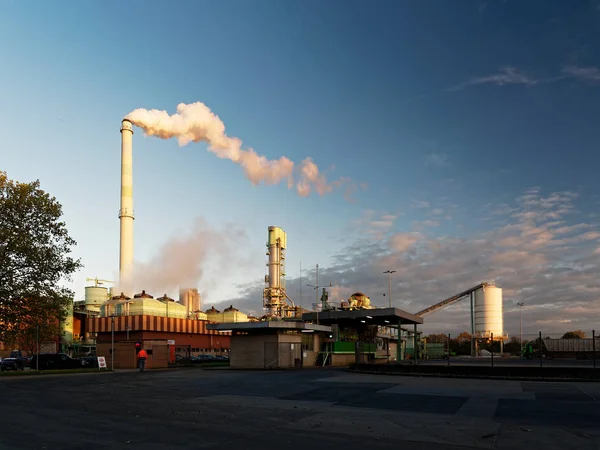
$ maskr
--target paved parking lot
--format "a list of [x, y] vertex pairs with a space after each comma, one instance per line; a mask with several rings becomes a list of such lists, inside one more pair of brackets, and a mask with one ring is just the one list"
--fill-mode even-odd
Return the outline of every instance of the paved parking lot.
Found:
[[597, 449], [600, 443], [600, 383], [557, 383], [426, 378], [351, 374], [342, 370], [250, 371], [185, 369], [142, 373], [132, 372], [62, 376], [0, 378], [0, 397], [3, 402], [0, 439], [0, 449], [152, 449], [189, 448], [294, 449], [307, 448], [336, 450], [392, 448], [431, 449], [529, 449], [533, 444], [548, 449]]

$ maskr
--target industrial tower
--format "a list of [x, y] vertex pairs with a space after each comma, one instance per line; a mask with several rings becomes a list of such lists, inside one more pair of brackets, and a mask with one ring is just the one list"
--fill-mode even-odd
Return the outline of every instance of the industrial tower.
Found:
[[132, 142], [133, 130], [131, 122], [126, 119], [122, 119], [121, 131], [121, 203], [118, 217], [120, 221], [120, 248], [119, 281], [120, 285], [127, 284], [131, 284], [130, 288], [133, 292], [132, 278], [133, 274], [134, 246], [134, 221], [133, 198]]
[[[285, 274], [285, 251], [287, 247], [287, 243], [286, 232], [279, 227], [271, 226], [268, 229], [267, 251], [268, 261], [268, 273], [265, 277], [265, 282], [266, 286], [263, 292], [263, 306], [267, 311], [268, 316], [276, 318], [289, 317], [294, 315], [296, 309], [286, 293]], [[286, 306], [286, 299], [290, 301], [292, 307]]]

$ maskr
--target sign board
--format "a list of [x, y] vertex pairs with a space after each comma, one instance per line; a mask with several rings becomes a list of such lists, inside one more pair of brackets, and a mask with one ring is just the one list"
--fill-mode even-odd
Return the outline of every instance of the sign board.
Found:
[[167, 340], [167, 344], [170, 345], [175, 345], [175, 340]]
[[97, 356], [98, 364], [99, 369], [107, 369], [107, 367], [106, 360], [104, 356]]

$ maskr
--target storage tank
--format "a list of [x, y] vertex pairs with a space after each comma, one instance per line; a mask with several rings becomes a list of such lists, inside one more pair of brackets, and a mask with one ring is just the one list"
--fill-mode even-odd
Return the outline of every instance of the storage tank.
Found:
[[490, 338], [492, 333], [495, 339], [499, 339], [504, 335], [503, 331], [503, 306], [502, 289], [495, 286], [487, 286], [475, 292], [474, 318], [475, 322], [475, 336], [483, 338]]
[[108, 300], [108, 289], [104, 287], [90, 286], [85, 287], [85, 309], [98, 312], [100, 311], [100, 306]]

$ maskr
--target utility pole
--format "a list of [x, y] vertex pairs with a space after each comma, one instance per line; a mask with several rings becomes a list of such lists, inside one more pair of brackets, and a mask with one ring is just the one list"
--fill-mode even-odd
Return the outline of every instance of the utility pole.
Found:
[[397, 271], [393, 270], [388, 270], [382, 273], [387, 274], [388, 274], [388, 298], [389, 306], [391, 309], [392, 305], [391, 288], [391, 274], [395, 273]]
[[522, 308], [524, 305], [524, 303], [522, 302], [518, 302], [517, 305], [519, 306], [520, 314], [520, 343], [521, 351], [523, 350], [522, 331]]

